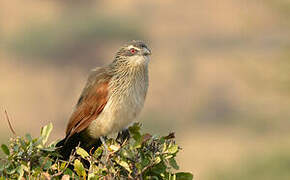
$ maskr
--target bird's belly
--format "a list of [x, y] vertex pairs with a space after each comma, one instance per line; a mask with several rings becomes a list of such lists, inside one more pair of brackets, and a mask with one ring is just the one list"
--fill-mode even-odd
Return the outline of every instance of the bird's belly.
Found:
[[118, 132], [129, 126], [140, 112], [143, 106], [143, 104], [144, 100], [138, 101], [134, 100], [134, 98], [122, 99], [118, 99], [110, 98], [107, 103], [102, 112], [98, 117], [98, 118], [91, 123], [88, 127], [86, 131], [90, 137], [95, 139], [101, 136], [105, 136], [111, 133]]

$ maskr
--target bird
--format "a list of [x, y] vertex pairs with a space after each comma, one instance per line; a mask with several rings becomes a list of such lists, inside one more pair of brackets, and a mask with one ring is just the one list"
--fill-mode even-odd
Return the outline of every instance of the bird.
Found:
[[58, 147], [63, 159], [68, 159], [70, 155], [77, 145], [88, 151], [99, 146], [103, 143], [102, 138], [110, 134], [119, 132], [118, 137], [123, 140], [129, 138], [128, 126], [132, 124], [142, 109], [144, 104], [148, 88], [148, 65], [150, 60], [151, 50], [143, 41], [137, 40], [132, 40], [121, 47], [117, 52], [112, 62], [108, 65], [104, 67], [97, 67], [91, 71], [84, 88], [69, 119], [66, 130], [65, 138], [57, 143], [56, 147]]

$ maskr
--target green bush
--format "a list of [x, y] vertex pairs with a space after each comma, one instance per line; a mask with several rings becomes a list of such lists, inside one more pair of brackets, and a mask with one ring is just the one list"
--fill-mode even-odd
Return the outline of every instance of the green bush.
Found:
[[13, 54], [20, 55], [27, 58], [24, 60], [37, 61], [43, 61], [48, 58], [56, 63], [67, 61], [72, 61], [70, 60], [76, 57], [74, 55], [83, 54], [85, 58], [89, 49], [92, 49], [100, 54], [103, 52], [99, 50], [99, 47], [103, 47], [105, 42], [127, 41], [131, 39], [149, 39], [144, 37], [143, 33], [137, 23], [129, 18], [124, 17], [119, 19], [100, 16], [87, 15], [75, 16], [70, 15], [68, 16], [64, 16], [51, 22], [41, 23], [34, 22], [34, 23], [26, 25], [26, 28], [21, 29], [11, 37], [5, 40], [6, 45], [4, 47]]
[[47, 140], [52, 128], [52, 124], [43, 127], [41, 131], [41, 136], [37, 138], [33, 138], [28, 134], [24, 137], [17, 137], [11, 138], [9, 145], [2, 144], [1, 147], [7, 158], [1, 159], [0, 172], [0, 179], [62, 179], [69, 179], [69, 177], [77, 179], [158, 179], [181, 180], [189, 180], [193, 178], [192, 174], [183, 172], [174, 172], [179, 169], [175, 158], [180, 149], [174, 140], [174, 133], [161, 137], [153, 136], [147, 133], [143, 134], [140, 133], [140, 124], [136, 123], [128, 129], [132, 138], [120, 145], [114, 138], [107, 138], [106, 144], [98, 148], [94, 153], [86, 151], [78, 146], [67, 161], [61, 160], [59, 155], [56, 150], [56, 142], [47, 145]]
[[288, 148], [284, 149], [284, 148], [280, 149], [272, 148], [271, 152], [267, 153], [263, 152], [256, 153], [248, 155], [247, 158], [235, 163], [231, 167], [227, 167], [212, 169], [210, 174], [207, 179], [210, 180], [271, 180], [275, 179], [280, 180], [290, 180], [290, 156]]

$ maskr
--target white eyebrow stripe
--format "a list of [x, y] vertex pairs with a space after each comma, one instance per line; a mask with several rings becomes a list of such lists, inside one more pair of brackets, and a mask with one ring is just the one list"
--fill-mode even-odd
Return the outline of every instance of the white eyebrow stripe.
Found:
[[138, 51], [142, 50], [132, 45], [131, 45], [127, 47], [129, 48], [127, 49], [129, 49], [133, 48], [138, 50]]

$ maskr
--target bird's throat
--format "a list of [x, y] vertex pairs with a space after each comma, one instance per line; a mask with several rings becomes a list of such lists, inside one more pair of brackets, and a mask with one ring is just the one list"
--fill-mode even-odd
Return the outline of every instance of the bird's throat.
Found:
[[132, 123], [139, 113], [140, 113], [144, 103], [148, 87], [148, 72], [147, 65], [143, 64], [138, 66], [127, 66], [127, 69], [120, 69], [115, 73], [110, 81], [109, 86], [109, 97], [107, 103], [98, 118], [91, 123], [87, 129], [87, 133], [91, 138], [96, 138], [107, 135], [111, 133], [120, 131], [127, 127], [131, 123]]

